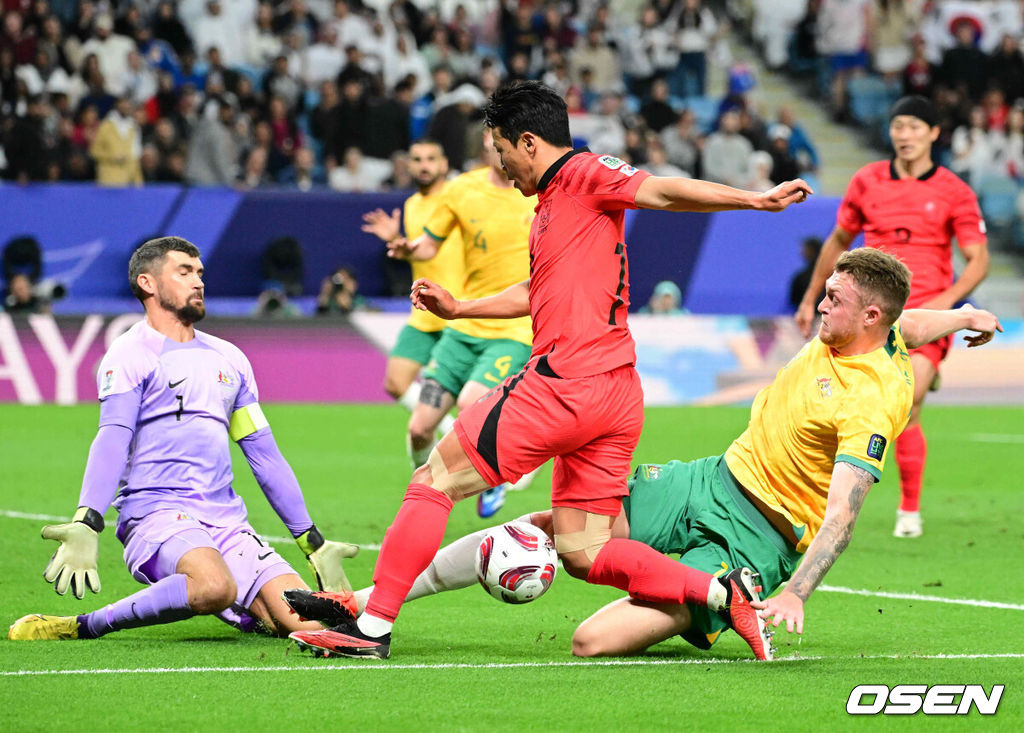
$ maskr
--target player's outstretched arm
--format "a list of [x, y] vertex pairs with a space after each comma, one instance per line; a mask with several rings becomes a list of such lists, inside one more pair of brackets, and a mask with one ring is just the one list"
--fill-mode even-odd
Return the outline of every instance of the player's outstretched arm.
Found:
[[413, 283], [410, 298], [414, 306], [418, 309], [428, 311], [442, 318], [450, 320], [461, 318], [488, 318], [507, 319], [530, 315], [529, 298], [529, 280], [518, 283], [495, 295], [473, 300], [457, 300], [443, 287], [422, 277]]
[[899, 319], [900, 328], [908, 348], [916, 348], [961, 330], [973, 331], [973, 335], [966, 335], [964, 339], [970, 347], [980, 346], [991, 341], [996, 331], [1002, 332], [1003, 328], [995, 315], [985, 310], [976, 309], [968, 303], [958, 309], [948, 310], [912, 309], [903, 312]]
[[232, 417], [231, 437], [237, 441], [261, 489], [306, 556], [319, 588], [333, 591], [352, 590], [342, 566], [342, 560], [356, 555], [359, 548], [355, 545], [325, 540], [310, 518], [299, 483], [292, 469], [283, 456], [257, 403], [253, 403], [236, 411]]
[[833, 271], [837, 261], [843, 252], [847, 251], [855, 235], [837, 226], [830, 234], [819, 253], [810, 282], [795, 315], [796, 324], [805, 338], [810, 337], [818, 303], [817, 298], [824, 288], [826, 281]]
[[785, 182], [766, 192], [752, 192], [734, 188], [721, 184], [690, 178], [650, 176], [641, 183], [635, 195], [634, 202], [638, 208], [683, 212], [712, 212], [742, 209], [750, 209], [775, 212], [782, 211], [790, 205], [804, 201], [812, 192], [809, 186], [800, 179]]
[[760, 610], [761, 617], [770, 621], [776, 628], [784, 621], [788, 632], [803, 633], [804, 603], [849, 543], [856, 519], [874, 479], [871, 473], [864, 469], [845, 462], [836, 463], [832, 475], [823, 524], [809, 546], [802, 561], [791, 579], [782, 592], [771, 598], [750, 604]]

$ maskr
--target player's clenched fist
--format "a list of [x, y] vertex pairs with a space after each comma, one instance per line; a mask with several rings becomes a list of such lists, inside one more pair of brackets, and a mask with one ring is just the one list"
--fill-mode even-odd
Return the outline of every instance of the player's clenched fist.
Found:
[[44, 579], [49, 583], [54, 583], [56, 592], [60, 595], [65, 595], [70, 585], [75, 598], [83, 599], [86, 585], [93, 593], [98, 593], [101, 588], [97, 567], [98, 549], [98, 532], [78, 520], [65, 524], [45, 526], [42, 530], [42, 538], [60, 541], [60, 545], [44, 571]]

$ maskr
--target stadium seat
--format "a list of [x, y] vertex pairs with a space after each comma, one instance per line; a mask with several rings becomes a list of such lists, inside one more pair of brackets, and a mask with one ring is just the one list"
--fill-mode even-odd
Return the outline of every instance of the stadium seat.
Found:
[[986, 222], [989, 227], [1007, 228], [1012, 226], [1017, 217], [1016, 204], [1020, 189], [1016, 183], [1008, 177], [995, 175], [988, 175], [981, 179], [975, 186]]
[[848, 83], [849, 105], [850, 112], [854, 120], [867, 127], [871, 127], [881, 119], [885, 118], [888, 108], [888, 87], [880, 78], [872, 76], [853, 77]]

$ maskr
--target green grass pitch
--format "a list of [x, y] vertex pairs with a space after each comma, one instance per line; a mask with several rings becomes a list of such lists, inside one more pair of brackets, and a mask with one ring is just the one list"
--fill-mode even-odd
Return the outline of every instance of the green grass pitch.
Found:
[[[726, 634], [711, 652], [699, 652], [678, 639], [659, 645], [645, 655], [612, 663], [572, 658], [569, 643], [576, 624], [619, 593], [559, 575], [550, 593], [535, 603], [517, 607], [500, 604], [476, 587], [408, 604], [394, 633], [391, 661], [380, 663], [314, 659], [283, 640], [242, 635], [211, 617], [123, 632], [92, 642], [0, 643], [0, 721], [6, 730], [506, 730], [828, 730], [840, 727], [965, 725], [1003, 730], [1024, 729], [1024, 581], [1020, 566], [1024, 541], [1024, 496], [1018, 483], [1024, 472], [1024, 410], [993, 408], [928, 408], [924, 414], [930, 453], [924, 491], [925, 537], [899, 541], [890, 535], [899, 491], [893, 462], [866, 502], [851, 546], [826, 578], [827, 587], [863, 590], [870, 596], [820, 589], [809, 602], [803, 640], [779, 633], [780, 663], [756, 664], [741, 640]], [[0, 613], [6, 624], [29, 612], [72, 614], [93, 609], [140, 588], [121, 563], [121, 548], [110, 528], [100, 536], [101, 593], [82, 600], [56, 596], [40, 575], [55, 545], [39, 539], [40, 520], [19, 515], [71, 515], [98, 412], [94, 406], [67, 407], [0, 406]], [[265, 410], [303, 486], [312, 516], [328, 537], [366, 544], [379, 543], [397, 508], [410, 472], [403, 449], [404, 412], [396, 406], [269, 406]], [[855, 684], [1005, 684], [1000, 710], [994, 718], [972, 713], [970, 720], [850, 718], [844, 708]], [[655, 462], [721, 453], [745, 425], [747, 410], [738, 408], [650, 409], [636, 461]], [[286, 534], [236, 450], [236, 483], [258, 531], [275, 538]], [[551, 468], [544, 468], [531, 490], [511, 494], [501, 520], [546, 506]], [[484, 526], [469, 503], [455, 508], [446, 539]], [[377, 553], [366, 549], [347, 568], [355, 584], [369, 583]], [[966, 605], [926, 599], [884, 597], [884, 593], [997, 602], [1011, 607]], [[292, 543], [276, 542], [277, 549], [308, 577], [300, 552]]]

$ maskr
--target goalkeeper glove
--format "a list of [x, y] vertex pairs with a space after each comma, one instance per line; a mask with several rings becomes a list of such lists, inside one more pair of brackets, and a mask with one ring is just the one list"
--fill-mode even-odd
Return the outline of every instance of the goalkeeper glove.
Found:
[[55, 540], [61, 543], [44, 571], [44, 579], [49, 583], [54, 583], [56, 592], [63, 597], [70, 586], [75, 597], [81, 600], [84, 596], [86, 585], [93, 593], [98, 593], [101, 588], [97, 567], [98, 551], [98, 534], [104, 527], [103, 518], [99, 513], [89, 507], [79, 507], [71, 523], [44, 526], [41, 533], [43, 538]]
[[360, 550], [357, 545], [339, 542], [326, 541], [315, 525], [297, 538], [296, 542], [307, 558], [310, 567], [315, 577], [319, 590], [336, 592], [341, 591], [351, 591], [352, 587], [342, 567], [342, 560], [356, 556]]

